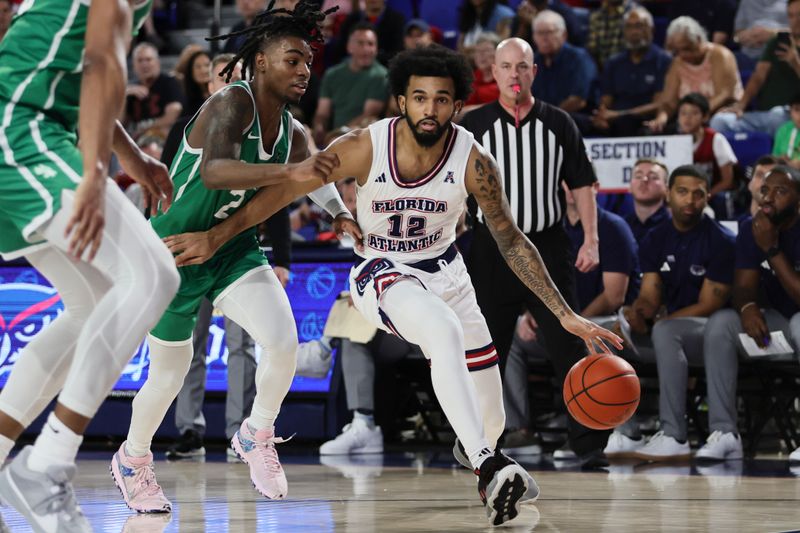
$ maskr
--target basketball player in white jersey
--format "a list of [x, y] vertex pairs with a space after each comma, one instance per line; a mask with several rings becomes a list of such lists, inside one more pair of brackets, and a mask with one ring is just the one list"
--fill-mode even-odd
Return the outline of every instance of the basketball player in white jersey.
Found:
[[[433, 388], [478, 478], [478, 489], [490, 521], [497, 525], [517, 517], [519, 501], [536, 499], [539, 490], [534, 480], [519, 465], [495, 449], [505, 423], [498, 358], [461, 256], [454, 246], [456, 225], [468, 194], [474, 195], [506, 260], [522, 281], [557, 315], [565, 328], [583, 339], [593, 352], [606, 340], [620, 348], [620, 339], [610, 332], [580, 317], [569, 308], [552, 282], [534, 245], [519, 231], [510, 214], [496, 162], [467, 131], [451, 122], [470, 92], [472, 75], [465, 58], [447, 49], [436, 46], [402, 52], [390, 63], [390, 83], [403, 117], [383, 120], [340, 138], [325, 150], [337, 154], [340, 162], [328, 179], [357, 178], [357, 212], [364, 237], [362, 259], [350, 272], [351, 295], [358, 310], [375, 325], [419, 346], [430, 361]], [[243, 229], [269, 216], [309, 186], [289, 185], [266, 189], [226, 221], [203, 234], [185, 234], [166, 239], [173, 253], [180, 252], [185, 260], [202, 262], [212, 250], [208, 243], [224, 242]]]

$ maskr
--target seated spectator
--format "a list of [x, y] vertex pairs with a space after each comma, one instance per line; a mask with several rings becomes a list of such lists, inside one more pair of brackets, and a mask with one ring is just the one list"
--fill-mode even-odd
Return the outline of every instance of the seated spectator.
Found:
[[602, 0], [601, 5], [590, 13], [589, 24], [589, 30], [586, 48], [601, 69], [608, 58], [624, 50], [623, 29], [623, 19], [625, 14], [637, 4], [631, 0]]
[[659, 161], [651, 159], [639, 159], [634, 165], [630, 185], [630, 191], [634, 205], [634, 211], [624, 218], [630, 227], [636, 241], [640, 246], [646, 234], [653, 228], [659, 225], [671, 216], [665, 204], [669, 172], [666, 166]]
[[566, 26], [562, 16], [552, 11], [544, 10], [537, 15], [533, 22], [533, 35], [538, 51], [535, 76], [532, 86], [532, 91], [535, 97], [571, 113], [575, 113], [585, 108], [590, 97], [590, 89], [597, 74], [596, 66], [587, 52], [566, 42]]
[[[239, 32], [250, 27], [258, 14], [265, 10], [268, 4], [268, 0], [235, 0], [235, 5], [237, 13], [243, 18], [231, 28], [231, 33]], [[235, 53], [239, 50], [246, 39], [248, 35], [240, 35], [226, 39], [223, 49], [223, 53]]]
[[197, 51], [189, 59], [187, 63], [186, 74], [183, 80], [183, 85], [185, 101], [185, 107], [182, 114], [193, 116], [200, 108], [205, 101], [210, 96], [209, 85], [211, 73], [211, 58], [207, 51]]
[[14, 12], [10, 0], [0, 0], [0, 41], [2, 41], [10, 25]]
[[517, 7], [517, 15], [512, 19], [510, 32], [512, 36], [521, 38], [533, 45], [532, 30], [532, 22], [536, 15], [541, 11], [549, 9], [559, 14], [564, 18], [567, 31], [567, 41], [576, 46], [583, 46], [585, 42], [585, 37], [577, 17], [572, 8], [560, 0], [522, 0]]
[[664, 89], [659, 98], [659, 111], [655, 119], [647, 123], [653, 132], [661, 132], [668, 121], [677, 110], [679, 100], [687, 94], [697, 92], [708, 98], [712, 114], [723, 106], [741, 98], [743, 91], [736, 61], [731, 51], [721, 45], [708, 42], [705, 30], [691, 17], [680, 17], [672, 21], [667, 30], [668, 47], [672, 50], [675, 56], [666, 76]]
[[786, 28], [785, 11], [787, 4], [787, 0], [740, 0], [734, 23], [734, 41], [741, 45], [741, 52], [755, 61], [762, 56], [765, 50], [765, 45], [778, 31]]
[[706, 126], [709, 116], [708, 100], [698, 93], [691, 93], [680, 99], [678, 113], [678, 132], [692, 135], [694, 148], [693, 159], [694, 164], [702, 169], [711, 177], [710, 204], [718, 220], [731, 218], [732, 214], [727, 211], [725, 193], [734, 189], [734, 166], [738, 161], [728, 140], [721, 134]]
[[322, 80], [319, 100], [313, 122], [315, 143], [321, 147], [326, 146], [326, 137], [330, 131], [343, 127], [352, 128], [363, 127], [378, 119], [384, 111], [388, 97], [387, 68], [376, 61], [377, 53], [377, 38], [373, 27], [364, 23], [360, 23], [354, 27], [348, 39], [348, 52], [350, 57], [339, 64], [327, 70]]
[[[741, 440], [737, 432], [737, 415], [736, 392], [739, 354], [746, 355], [738, 335], [745, 333], [760, 347], [769, 346], [771, 332], [782, 331], [798, 355], [800, 347], [800, 274], [794, 269], [800, 260], [800, 227], [798, 223], [800, 203], [800, 171], [781, 165], [773, 168], [764, 178], [762, 188], [762, 205], [755, 215], [741, 224], [736, 243], [736, 258], [733, 288], [732, 309], [719, 310], [709, 319], [704, 336], [704, 353], [707, 372], [707, 386], [709, 398], [709, 428], [711, 433], [705, 444], [696, 454], [696, 459], [715, 460], [739, 459], [743, 457]], [[791, 461], [800, 461], [800, 447], [789, 456]], [[712, 404], [719, 408], [712, 411]]]
[[[638, 255], [638, 246], [630, 228], [622, 217], [597, 206], [597, 226], [600, 243], [599, 250], [599, 267], [589, 272], [575, 271], [578, 304], [581, 315], [588, 318], [602, 317], [614, 314], [624, 304], [631, 304], [637, 295], [640, 283]], [[575, 257], [583, 244], [584, 235], [579, 212], [572, 195], [568, 188], [564, 186], [566, 205], [565, 230], [570, 239]], [[595, 196], [600, 185], [596, 181], [592, 188]]]
[[797, 93], [790, 103], [790, 114], [791, 120], [782, 125], [776, 133], [773, 149], [773, 154], [787, 159], [789, 165], [800, 170], [800, 93]]
[[671, 0], [667, 6], [667, 19], [673, 20], [681, 16], [688, 16], [696, 20], [706, 31], [710, 38], [711, 42], [719, 44], [726, 45], [733, 36], [734, 19], [737, 6], [737, 0]]
[[[760, 131], [774, 135], [778, 127], [790, 119], [787, 107], [800, 86], [800, 0], [790, 0], [786, 8], [788, 15], [790, 33], [787, 40], [785, 34], [776, 35], [768, 41], [763, 54], [759, 60], [741, 98], [728, 108], [723, 109], [712, 118], [711, 127], [722, 133]], [[755, 98], [755, 110], [746, 111]]]
[[457, 49], [468, 54], [480, 35], [485, 32], [492, 32], [499, 36], [501, 40], [505, 39], [510, 36], [510, 25], [515, 12], [507, 6], [500, 3], [496, 0], [463, 0], [460, 12], [459, 28], [460, 32], [458, 39]]
[[[661, 429], [645, 445], [635, 423], [628, 422], [614, 432], [605, 451], [608, 456], [632, 454], [639, 458], [656, 461], [690, 457], [685, 415], [688, 367], [703, 365], [703, 331], [710, 315], [724, 306], [729, 298], [735, 255], [735, 240], [732, 234], [704, 213], [710, 186], [710, 177], [699, 167], [688, 165], [676, 168], [670, 176], [668, 200], [673, 216], [651, 230], [640, 245], [640, 262], [643, 275], [639, 296], [633, 304], [623, 308], [623, 314], [630, 327], [638, 356], [626, 348], [625, 355], [634, 359], [657, 361], [660, 394], [659, 407]], [[709, 416], [715, 417], [721, 403], [709, 392]], [[661, 312], [662, 305], [666, 307], [666, 314]]]
[[433, 42], [430, 26], [427, 22], [421, 19], [412, 19], [405, 24], [403, 34], [403, 45], [406, 50], [429, 45]]
[[495, 51], [500, 41], [497, 35], [488, 32], [481, 35], [476, 42], [473, 55], [475, 67], [471, 96], [466, 100], [462, 115], [475, 107], [497, 100], [499, 96], [499, 89], [493, 75], [492, 68], [494, 61]]
[[136, 77], [136, 83], [130, 83], [126, 88], [126, 103], [123, 123], [134, 139], [147, 131], [162, 138], [166, 137], [172, 125], [181, 114], [183, 107], [183, 95], [179, 82], [173, 77], [161, 72], [160, 60], [156, 48], [148, 43], [140, 43], [133, 51], [133, 70]]
[[412, 352], [414, 346], [391, 334], [378, 330], [373, 339], [365, 344], [343, 339], [340, 353], [348, 409], [352, 412], [352, 420], [335, 439], [328, 441], [321, 445], [319, 451], [320, 455], [339, 455], [373, 453], [383, 453], [383, 435], [381, 427], [375, 425], [375, 383], [376, 367], [381, 366], [393, 365], [405, 358]]
[[781, 164], [781, 160], [773, 155], [766, 155], [759, 158], [754, 165], [748, 184], [748, 190], [751, 196], [748, 212], [739, 219], [740, 224], [752, 217], [759, 211], [761, 203], [761, 189], [765, 177], [776, 165]]
[[340, 27], [339, 32], [340, 38], [338, 42], [338, 56], [339, 60], [350, 54], [348, 38], [356, 27], [361, 27], [366, 24], [371, 25], [374, 29], [377, 36], [377, 59], [382, 65], [387, 66], [392, 57], [403, 49], [404, 26], [406, 21], [403, 14], [387, 6], [385, 0], [364, 0], [364, 10], [358, 9], [352, 10]]
[[602, 94], [599, 108], [593, 117], [592, 124], [598, 131], [614, 136], [633, 136], [639, 134], [645, 119], [652, 117], [658, 109], [657, 99], [664, 85], [665, 75], [673, 58], [653, 42], [653, 17], [644, 7], [634, 7], [624, 15], [623, 36], [626, 50], [612, 57], [606, 62], [601, 77], [601, 88]]

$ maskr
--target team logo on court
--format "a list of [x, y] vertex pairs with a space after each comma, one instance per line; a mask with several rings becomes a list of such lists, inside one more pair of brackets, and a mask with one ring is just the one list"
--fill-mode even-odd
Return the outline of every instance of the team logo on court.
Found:
[[53, 322], [63, 310], [63, 304], [60, 297], [54, 288], [36, 283], [29, 283], [25, 281], [26, 273], [22, 273], [13, 283], [0, 283], [0, 383], [5, 381], [21, 351], [39, 332]]
[[336, 283], [336, 278], [334, 273], [329, 267], [320, 267], [313, 271], [310, 275], [306, 283], [306, 288], [310, 296], [315, 299], [322, 299], [331, 294], [335, 287]]
[[446, 177], [444, 179], [444, 183], [454, 183], [454, 172], [452, 171], [447, 171]]

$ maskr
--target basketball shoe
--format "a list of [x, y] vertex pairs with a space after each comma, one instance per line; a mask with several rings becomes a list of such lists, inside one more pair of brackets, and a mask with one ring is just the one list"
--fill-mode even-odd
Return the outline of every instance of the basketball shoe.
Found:
[[663, 431], [659, 431], [650, 438], [644, 446], [634, 453], [634, 456], [638, 458], [653, 461], [666, 461], [687, 459], [691, 457], [691, 450], [688, 441], [681, 443], [674, 438], [663, 433]]
[[366, 422], [358, 418], [354, 418], [352, 422], [348, 424], [343, 428], [342, 433], [335, 438], [322, 444], [319, 451], [320, 455], [335, 455], [358, 454], [383, 453], [383, 439], [381, 427], [377, 426], [370, 428]]
[[800, 448], [796, 448], [789, 456], [789, 459], [790, 463], [800, 463]]
[[718, 431], [714, 431], [708, 438], [705, 444], [696, 452], [695, 456], [697, 460], [716, 461], [743, 459], [743, 449], [741, 439], [739, 435], [731, 432], [725, 433]]
[[33, 446], [27, 446], [0, 472], [0, 499], [18, 511], [28, 522], [36, 533], [89, 533], [93, 531], [76, 500], [71, 482], [76, 472], [76, 465], [51, 465], [43, 474], [32, 470], [26, 465]]
[[[526, 484], [527, 488], [520, 501], [520, 503], [532, 503], [537, 500], [540, 492], [538, 485], [532, 476], [523, 468], [524, 475], [526, 479]], [[464, 467], [474, 472], [474, 470], [469, 460], [463, 447], [458, 438], [456, 438], [453, 449], [453, 454], [456, 460]], [[517, 464], [513, 459], [507, 458], [511, 461]]]
[[149, 453], [143, 457], [134, 457], [127, 455], [125, 447], [124, 441], [112, 459], [110, 470], [113, 479], [123, 497], [126, 504], [131, 510], [141, 513], [166, 513], [171, 512], [171, 504], [156, 481], [153, 465], [153, 454]]
[[609, 436], [608, 443], [602, 452], [609, 458], [625, 458], [634, 457], [635, 452], [639, 450], [644, 446], [645, 442], [643, 438], [635, 439], [616, 431]]
[[196, 431], [191, 429], [184, 432], [181, 436], [166, 452], [166, 458], [169, 460], [176, 460], [190, 458], [204, 457], [206, 453], [203, 441], [203, 437]]
[[482, 501], [485, 506], [488, 519], [494, 525], [498, 525], [514, 519], [519, 513], [519, 503], [528, 489], [527, 480], [529, 476], [521, 466], [511, 459], [496, 450], [494, 455], [485, 459], [480, 468], [475, 470], [478, 477], [478, 491]]
[[251, 480], [256, 490], [265, 497], [269, 499], [284, 499], [288, 492], [288, 483], [274, 444], [285, 442], [289, 439], [278, 438], [274, 436], [274, 428], [266, 428], [253, 433], [245, 419], [231, 441], [231, 445], [241, 460], [249, 466]]

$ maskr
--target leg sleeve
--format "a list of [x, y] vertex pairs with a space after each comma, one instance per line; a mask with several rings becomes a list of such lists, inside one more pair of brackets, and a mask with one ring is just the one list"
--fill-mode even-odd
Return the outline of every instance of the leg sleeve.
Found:
[[175, 424], [180, 434], [190, 429], [204, 436], [206, 424], [202, 409], [204, 400], [206, 381], [206, 359], [207, 353], [206, 349], [213, 308], [210, 302], [205, 298], [201, 304], [193, 334], [193, 356], [183, 385], [176, 399], [175, 418]]

